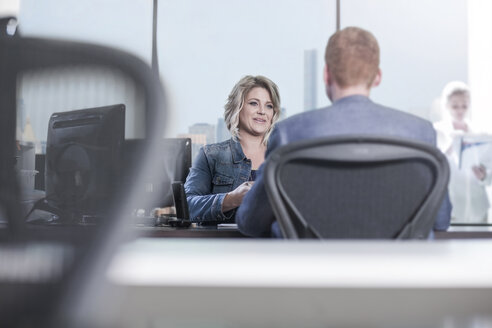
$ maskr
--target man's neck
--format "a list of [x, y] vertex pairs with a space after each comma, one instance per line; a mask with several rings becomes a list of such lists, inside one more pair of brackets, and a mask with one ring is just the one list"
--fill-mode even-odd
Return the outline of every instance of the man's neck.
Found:
[[332, 102], [334, 102], [342, 98], [355, 95], [360, 95], [364, 96], [369, 97], [370, 93], [370, 88], [364, 85], [359, 85], [355, 86], [351, 86], [343, 88], [336, 86], [333, 89], [332, 98]]

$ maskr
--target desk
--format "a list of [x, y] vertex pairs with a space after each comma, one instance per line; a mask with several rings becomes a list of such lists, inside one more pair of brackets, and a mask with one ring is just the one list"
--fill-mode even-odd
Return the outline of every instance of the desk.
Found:
[[447, 231], [435, 232], [435, 239], [484, 239], [482, 238], [491, 239], [492, 237], [492, 226], [466, 225], [451, 225]]
[[326, 242], [240, 239], [218, 240], [144, 238], [123, 246], [113, 259], [106, 274], [109, 285], [94, 298], [93, 313], [84, 312], [85, 318], [98, 318], [102, 323], [120, 327], [283, 327], [355, 327], [403, 328], [414, 327], [441, 328], [473, 328], [492, 327], [492, 260], [492, 241], [375, 241], [332, 241]]
[[238, 228], [219, 228], [216, 226], [194, 226], [187, 228], [179, 228], [159, 226], [157, 227], [138, 225], [136, 226], [137, 234], [141, 237], [160, 237], [183, 238], [247, 238], [236, 229]]
[[[219, 229], [214, 226], [184, 228], [162, 227], [156, 227], [147, 225], [143, 225], [136, 224], [137, 237], [147, 237], [158, 238], [162, 237], [173, 238], [248, 238], [235, 229]], [[492, 226], [451, 226], [448, 231], [435, 232], [435, 240], [462, 239], [492, 239]], [[0, 237], [9, 235], [9, 231], [5, 223], [0, 223]], [[30, 229], [32, 230], [36, 229], [45, 231], [54, 227], [35, 226]], [[59, 229], [61, 227], [55, 227]]]
[[[141, 225], [137, 225], [137, 232], [140, 237], [149, 237], [194, 238], [247, 238], [236, 229], [238, 228], [226, 228], [222, 229], [215, 226], [197, 226], [188, 228], [156, 227]], [[446, 231], [441, 231], [435, 232], [435, 240], [460, 239], [492, 239], [492, 226], [452, 226]]]

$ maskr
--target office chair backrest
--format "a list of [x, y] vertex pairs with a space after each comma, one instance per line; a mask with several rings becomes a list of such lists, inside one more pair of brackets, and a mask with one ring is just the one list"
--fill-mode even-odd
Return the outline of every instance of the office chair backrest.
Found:
[[[143, 153], [140, 167], [135, 167], [130, 175], [136, 182], [148, 172], [160, 169], [157, 162], [151, 156], [159, 151], [158, 144], [155, 140], [162, 138], [162, 127], [166, 124], [164, 94], [160, 80], [142, 60], [128, 53], [107, 47], [75, 42], [6, 36], [0, 35], [0, 106], [1, 110], [0, 131], [1, 138], [0, 149], [0, 216], [5, 213], [9, 229], [0, 234], [0, 246], [11, 249], [12, 256], [7, 258], [6, 268], [10, 268], [12, 278], [6, 274], [0, 277], [0, 320], [5, 327], [32, 326], [46, 327], [89, 326], [80, 322], [87, 320], [84, 309], [91, 306], [94, 293], [99, 290], [99, 284], [114, 251], [119, 244], [125, 240], [130, 226], [130, 212], [138, 204], [145, 203], [145, 197], [136, 190], [120, 188], [108, 205], [109, 216], [96, 225], [86, 228], [35, 229], [25, 226], [23, 219], [19, 214], [19, 190], [14, 171], [14, 159], [17, 107], [22, 103], [18, 101], [19, 82], [25, 74], [44, 72], [44, 70], [61, 70], [65, 72], [75, 67], [80, 70], [98, 68], [119, 72], [116, 76], [123, 76], [131, 81], [136, 90], [126, 90], [130, 92], [142, 93], [144, 102], [138, 116], [144, 118], [144, 133], [149, 145]], [[61, 267], [52, 265], [47, 261], [33, 261], [45, 266], [25, 266], [25, 259], [36, 257], [52, 259], [54, 264], [62, 263]], [[44, 257], [39, 257], [32, 249], [40, 244], [46, 244]], [[54, 273], [50, 279], [29, 280], [24, 277], [43, 277], [49, 273]], [[47, 274], [38, 274], [36, 270], [42, 270]], [[89, 98], [84, 92], [80, 97]]]
[[407, 140], [384, 137], [353, 136], [314, 139], [286, 145], [274, 151], [268, 159], [265, 169], [266, 189], [276, 217], [285, 238], [426, 238], [431, 230], [438, 210], [445, 194], [449, 175], [449, 169], [446, 159], [435, 147]]

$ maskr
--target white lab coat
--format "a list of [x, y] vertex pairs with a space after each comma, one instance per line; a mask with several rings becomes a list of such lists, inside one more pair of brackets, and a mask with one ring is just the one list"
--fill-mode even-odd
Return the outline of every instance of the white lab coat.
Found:
[[[487, 222], [487, 214], [489, 207], [489, 202], [485, 187], [491, 183], [492, 179], [492, 172], [488, 166], [486, 178], [482, 181], [476, 178], [472, 170], [468, 167], [467, 169], [459, 168], [459, 162], [460, 138], [464, 133], [463, 131], [454, 129], [451, 119], [446, 119], [433, 124], [437, 134], [437, 146], [447, 157], [450, 168], [450, 175], [449, 190], [450, 200], [453, 206], [452, 213], [452, 221], [459, 223], [483, 223]], [[471, 133], [474, 129], [467, 120], [466, 122]]]

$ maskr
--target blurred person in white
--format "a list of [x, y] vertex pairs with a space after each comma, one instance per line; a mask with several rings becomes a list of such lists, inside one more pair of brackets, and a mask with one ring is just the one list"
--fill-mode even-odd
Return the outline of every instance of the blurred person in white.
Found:
[[471, 102], [470, 91], [468, 87], [465, 83], [458, 81], [452, 81], [447, 84], [443, 90], [441, 98], [441, 103], [443, 118], [440, 122], [433, 123], [437, 133], [437, 146], [446, 156], [448, 160], [451, 172], [450, 176], [449, 189], [450, 199], [453, 206], [452, 213], [452, 221], [459, 223], [486, 223], [489, 206], [489, 202], [485, 187], [491, 183], [492, 179], [492, 175], [490, 171], [483, 162], [471, 167], [460, 167], [461, 154], [462, 148], [462, 137], [466, 135], [470, 135], [478, 132], [468, 118]]

